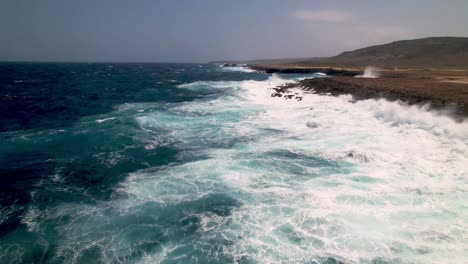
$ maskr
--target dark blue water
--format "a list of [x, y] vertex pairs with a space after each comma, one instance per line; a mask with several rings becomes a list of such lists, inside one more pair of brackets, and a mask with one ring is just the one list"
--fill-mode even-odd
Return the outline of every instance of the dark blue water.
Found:
[[[52, 218], [39, 224], [39, 230], [29, 230], [22, 219], [30, 208], [42, 213], [66, 203], [93, 205], [111, 199], [115, 186], [123, 181], [130, 172], [203, 158], [200, 154], [192, 157], [179, 157], [180, 148], [165, 141], [165, 131], [142, 131], [133, 118], [135, 113], [130, 111], [120, 114], [118, 119], [102, 125], [86, 117], [102, 115], [114, 111], [116, 107], [127, 103], [158, 103], [152, 108], [164, 111], [166, 104], [220, 97], [224, 91], [214, 90], [195, 91], [178, 88], [178, 84], [202, 80], [239, 80], [246, 78], [245, 73], [220, 71], [214, 66], [191, 64], [72, 64], [1, 63], [0, 68], [0, 133], [1, 140], [0, 157], [0, 206], [1, 216], [0, 221], [1, 251], [0, 262], [53, 262], [70, 261], [67, 256], [58, 258], [57, 232], [56, 227], [72, 220], [71, 216], [66, 215], [56, 219]], [[192, 210], [220, 210], [220, 214], [228, 214], [231, 207], [238, 203], [221, 195], [221, 200], [210, 205], [201, 199], [199, 209], [194, 205]], [[150, 245], [136, 245], [118, 260], [137, 259], [145, 252], [171, 238], [162, 238]], [[151, 137], [148, 133], [161, 138], [160, 146], [156, 144], [151, 150], [145, 149], [145, 143], [137, 138]], [[187, 205], [180, 205], [180, 208], [166, 208], [169, 212], [160, 214], [176, 220]], [[121, 228], [133, 225], [139, 215], [128, 215], [117, 221]], [[97, 249], [91, 249], [89, 253], [83, 253], [83, 261], [100, 259]], [[159, 206], [148, 204], [146, 210], [158, 210]], [[118, 155], [126, 157], [112, 163], [113, 155]], [[266, 78], [258, 74], [250, 74], [250, 78]], [[135, 235], [135, 243], [146, 240]], [[221, 203], [223, 209], [217, 209], [216, 203]], [[162, 236], [160, 230], [154, 236]], [[172, 225], [169, 218], [166, 225]], [[226, 204], [224, 209], [223, 198]]]
[[84, 64], [0, 63], [0, 263], [412, 263], [445, 262], [450, 258], [457, 264], [466, 256], [467, 200], [468, 122], [456, 123], [448, 117], [420, 108], [383, 100], [352, 101], [351, 96], [332, 97], [293, 91], [304, 98], [300, 101], [271, 97], [271, 88], [305, 76], [281, 76], [256, 73], [240, 67], [226, 69], [215, 65], [195, 64]]

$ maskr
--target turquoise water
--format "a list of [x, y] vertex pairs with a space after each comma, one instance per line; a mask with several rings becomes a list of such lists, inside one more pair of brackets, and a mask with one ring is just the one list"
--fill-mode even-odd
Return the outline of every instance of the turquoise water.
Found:
[[[0, 263], [353, 263], [463, 263], [467, 257], [467, 231], [468, 122], [456, 123], [443, 113], [429, 112], [426, 108], [379, 100], [368, 100], [351, 103], [351, 96], [332, 97], [306, 94], [301, 101], [272, 97], [270, 88], [308, 76], [283, 76], [254, 73], [242, 68], [225, 69], [214, 65], [179, 64], [2, 64], [1, 68], [2, 110], [1, 179], [3, 183], [1, 196]], [[293, 93], [303, 94], [298, 88]]]

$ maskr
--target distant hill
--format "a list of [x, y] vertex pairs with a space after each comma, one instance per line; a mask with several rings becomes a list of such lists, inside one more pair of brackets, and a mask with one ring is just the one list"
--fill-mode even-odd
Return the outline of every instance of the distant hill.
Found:
[[403, 40], [381, 45], [372, 46], [351, 51], [344, 52], [336, 56], [317, 60], [291, 62], [287, 64], [293, 64], [303, 66], [347, 66], [364, 67], [369, 65], [390, 68], [468, 68], [468, 38], [458, 37], [432, 37], [423, 39], [407, 40]]
[[217, 63], [223, 63], [252, 64], [287, 67], [295, 66], [308, 67], [357, 67], [376, 66], [386, 68], [436, 68], [459, 69], [468, 69], [468, 38], [464, 37], [432, 37], [419, 39], [395, 41], [387, 44], [372, 46], [351, 51], [347, 51], [332, 57], [297, 58], [285, 59], [256, 60], [244, 61], [217, 61]]

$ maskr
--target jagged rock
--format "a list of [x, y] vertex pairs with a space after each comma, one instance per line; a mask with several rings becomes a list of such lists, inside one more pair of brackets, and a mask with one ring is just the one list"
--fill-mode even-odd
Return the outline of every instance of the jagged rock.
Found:
[[281, 67], [268, 65], [250, 64], [252, 65], [247, 65], [249, 68], [258, 71], [268, 73], [294, 74], [300, 74], [315, 73], [320, 72], [329, 75], [354, 76], [359, 74], [362, 72], [355, 70], [350, 70], [334, 68], [326, 67], [301, 68], [291, 67]]
[[370, 160], [365, 155], [357, 153], [351, 152], [347, 154], [346, 157], [352, 158], [359, 161], [363, 162], [367, 162]]
[[317, 128], [318, 126], [319, 125], [315, 122], [307, 122], [306, 125], [307, 127], [312, 128]]

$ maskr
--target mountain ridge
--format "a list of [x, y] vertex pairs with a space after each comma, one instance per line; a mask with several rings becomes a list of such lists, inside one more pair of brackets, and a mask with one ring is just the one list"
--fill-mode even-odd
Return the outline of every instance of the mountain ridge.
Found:
[[[238, 62], [237, 63], [268, 65], [275, 65], [305, 67], [358, 67], [375, 66], [385, 68], [425, 68], [430, 69], [434, 68], [451, 69], [468, 69], [468, 37], [429, 37], [425, 38], [393, 41], [389, 43], [365, 47], [350, 51], [345, 51], [335, 56], [329, 57], [317, 57], [289, 59], [254, 60]], [[218, 61], [219, 64], [224, 61]], [[235, 63], [233, 60], [229, 63]]]

